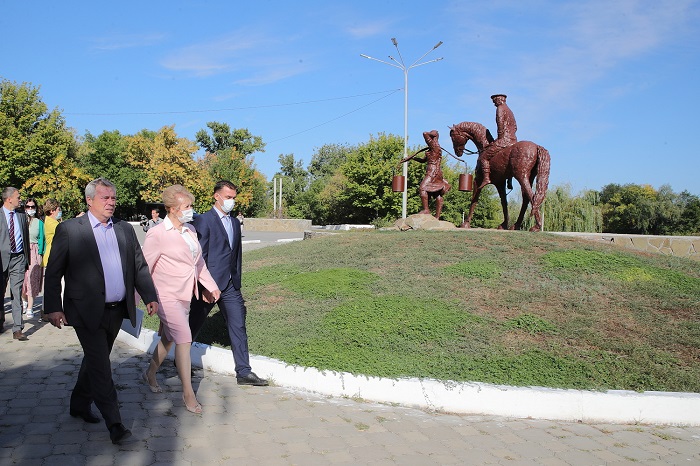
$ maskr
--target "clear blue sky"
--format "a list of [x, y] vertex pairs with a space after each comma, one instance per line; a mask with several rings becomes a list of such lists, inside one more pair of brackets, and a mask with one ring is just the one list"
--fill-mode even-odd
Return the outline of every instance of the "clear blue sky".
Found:
[[[552, 155], [551, 185], [570, 183], [574, 191], [600, 188], [609, 183], [670, 184], [674, 191], [700, 194], [700, 154], [696, 140], [700, 102], [700, 5], [695, 0], [463, 1], [259, 1], [251, 2], [213, 1], [27, 2], [0, 0], [0, 77], [41, 86], [41, 96], [50, 108], [59, 107], [78, 135], [118, 129], [123, 135], [174, 124], [177, 135], [191, 138], [210, 121], [226, 122], [233, 128], [247, 128], [268, 143], [264, 153], [254, 153], [255, 166], [269, 178], [279, 169], [278, 155], [290, 153], [307, 165], [316, 149], [327, 143], [358, 144], [381, 132], [403, 136], [404, 95], [403, 71], [359, 56], [365, 54], [387, 61], [389, 55], [399, 58], [390, 38], [395, 37], [406, 64], [411, 64], [441, 40], [445, 43], [423, 59], [445, 59], [409, 70], [409, 145], [423, 147], [422, 131], [438, 129], [442, 146], [451, 149], [448, 126], [463, 121], [479, 121], [495, 132], [495, 111], [489, 95], [504, 92], [518, 122], [518, 137], [545, 146]], [[473, 168], [475, 155], [466, 159]]]

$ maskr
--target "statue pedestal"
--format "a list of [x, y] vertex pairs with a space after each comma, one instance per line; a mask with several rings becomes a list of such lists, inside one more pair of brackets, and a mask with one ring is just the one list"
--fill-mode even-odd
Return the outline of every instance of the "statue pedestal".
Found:
[[404, 219], [402, 218], [397, 220], [394, 224], [396, 228], [402, 231], [411, 230], [436, 230], [440, 231], [453, 230], [457, 228], [455, 225], [450, 222], [438, 220], [431, 215], [425, 214], [413, 214]]

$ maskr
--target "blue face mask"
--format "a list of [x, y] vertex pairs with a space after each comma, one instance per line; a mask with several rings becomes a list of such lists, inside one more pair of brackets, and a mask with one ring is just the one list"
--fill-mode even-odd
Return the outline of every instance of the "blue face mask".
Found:
[[62, 218], [62, 210], [59, 210], [57, 214], [56, 213], [56, 218], [57, 220]]

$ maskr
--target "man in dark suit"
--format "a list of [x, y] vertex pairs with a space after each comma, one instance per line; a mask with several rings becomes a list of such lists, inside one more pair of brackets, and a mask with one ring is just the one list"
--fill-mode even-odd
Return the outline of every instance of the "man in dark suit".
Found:
[[2, 215], [0, 215], [0, 262], [2, 270], [2, 312], [0, 312], [0, 334], [4, 331], [5, 316], [4, 307], [4, 299], [8, 282], [9, 280], [12, 299], [13, 339], [26, 342], [27, 338], [23, 333], [21, 290], [23, 286], [25, 273], [29, 265], [30, 257], [29, 234], [26, 214], [14, 211], [20, 206], [20, 198], [19, 191], [13, 187], [6, 187], [2, 192]]
[[[216, 183], [214, 190], [215, 205], [208, 211], [195, 217], [192, 223], [195, 227], [202, 250], [202, 254], [208, 269], [222, 293], [217, 303], [226, 321], [232, 348], [238, 385], [267, 386], [268, 381], [259, 377], [252, 371], [249, 360], [248, 342], [245, 322], [247, 312], [241, 290], [242, 245], [239, 219], [230, 215], [234, 207], [238, 188], [229, 181], [223, 180]], [[198, 299], [192, 299], [190, 311], [190, 326], [194, 340], [202, 327], [207, 316], [215, 304], [204, 302], [203, 295]], [[202, 290], [205, 296], [209, 292]]]
[[[135, 326], [136, 312], [134, 289], [140, 294], [150, 314], [157, 310], [157, 295], [133, 227], [128, 223], [112, 217], [116, 203], [116, 187], [105, 178], [98, 178], [87, 185], [85, 192], [88, 214], [62, 223], [57, 227], [45, 276], [45, 312], [51, 323], [60, 329], [63, 324], [73, 326], [84, 352], [83, 360], [70, 401], [70, 414], [92, 424], [100, 420], [91, 411], [92, 401], [101, 413], [108, 428], [113, 443], [120, 444], [132, 434], [122, 423], [116, 389], [112, 378], [110, 353], [124, 318], [129, 318]], [[61, 299], [61, 278], [65, 281], [64, 295]]]

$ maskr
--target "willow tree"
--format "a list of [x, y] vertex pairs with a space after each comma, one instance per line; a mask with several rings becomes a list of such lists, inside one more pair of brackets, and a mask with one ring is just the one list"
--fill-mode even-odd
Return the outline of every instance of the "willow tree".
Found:
[[[603, 213], [598, 191], [588, 190], [576, 195], [571, 194], [571, 185], [563, 184], [549, 189], [541, 210], [543, 217], [544, 230], [566, 232], [603, 232]], [[511, 216], [514, 220], [519, 213], [521, 195], [519, 191], [515, 201], [510, 200], [509, 205]], [[524, 222], [523, 229], [528, 229], [534, 224], [529, 209]]]

